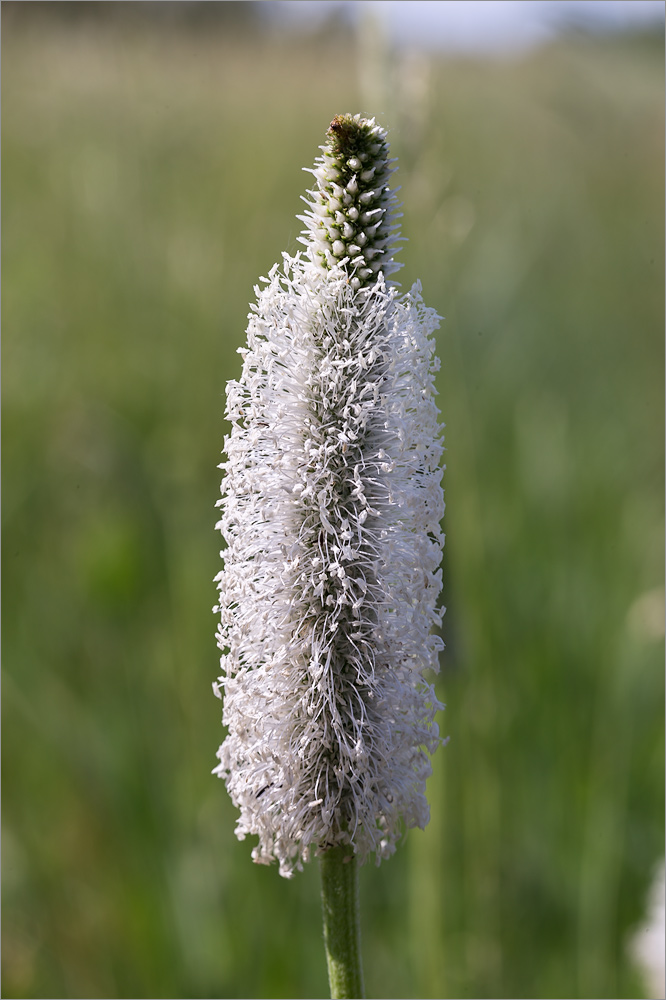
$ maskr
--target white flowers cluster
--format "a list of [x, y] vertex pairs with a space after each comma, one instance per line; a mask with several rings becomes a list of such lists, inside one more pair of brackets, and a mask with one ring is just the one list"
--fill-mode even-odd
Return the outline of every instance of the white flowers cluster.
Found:
[[222, 675], [214, 689], [224, 696], [224, 724], [229, 728], [216, 767], [240, 813], [236, 835], [256, 834], [255, 861], [279, 860], [281, 874], [289, 876], [313, 853], [347, 843], [362, 861], [373, 851], [378, 859], [391, 855], [404, 826], [425, 826], [429, 817], [424, 787], [438, 738], [434, 715], [441, 706], [424, 673], [436, 670], [441, 640], [430, 632], [441, 621], [437, 603], [441, 586], [442, 450], [433, 382], [437, 364], [432, 336], [439, 318], [422, 304], [419, 285], [402, 297], [384, 278], [395, 266], [391, 252], [395, 237], [387, 179], [391, 171], [385, 132], [371, 120], [344, 115], [332, 122], [328, 144], [314, 171], [317, 182], [305, 220], [307, 252], [273, 267], [250, 315], [242, 377], [227, 387], [227, 415], [233, 427], [226, 441], [220, 527], [226, 541], [223, 571], [218, 575]]

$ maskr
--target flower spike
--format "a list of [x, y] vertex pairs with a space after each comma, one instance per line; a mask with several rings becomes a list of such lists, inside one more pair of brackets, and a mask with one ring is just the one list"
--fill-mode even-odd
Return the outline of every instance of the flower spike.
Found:
[[273, 267], [251, 310], [241, 378], [227, 389], [227, 416], [233, 427], [226, 441], [220, 527], [227, 544], [218, 578], [222, 674], [215, 692], [224, 697], [224, 722], [228, 729], [216, 769], [240, 812], [237, 836], [258, 835], [252, 858], [265, 863], [277, 858], [281, 874], [289, 876], [311, 856], [343, 844], [362, 861], [373, 852], [378, 862], [392, 853], [404, 827], [425, 826], [429, 817], [424, 784], [431, 770], [429, 755], [440, 742], [434, 716], [441, 707], [425, 674], [438, 666], [440, 610], [443, 499], [440, 462], [443, 450], [434, 397], [436, 313], [423, 305], [418, 283], [404, 296], [385, 279], [398, 266], [393, 262], [395, 197], [387, 184], [393, 169], [383, 128], [358, 116], [336, 116], [313, 172], [317, 183], [310, 196], [304, 252]]

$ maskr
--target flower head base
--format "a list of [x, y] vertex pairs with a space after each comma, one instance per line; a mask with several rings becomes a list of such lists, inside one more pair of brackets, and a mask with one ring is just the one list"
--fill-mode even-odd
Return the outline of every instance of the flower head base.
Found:
[[[219, 580], [223, 673], [216, 691], [224, 690], [224, 721], [229, 730], [216, 768], [241, 812], [236, 834], [260, 836], [252, 857], [263, 863], [278, 858], [281, 873], [288, 876], [315, 852], [340, 843], [350, 844], [361, 860], [374, 851], [378, 860], [391, 854], [404, 825], [423, 827], [429, 819], [424, 785], [438, 738], [434, 715], [441, 706], [424, 674], [436, 669], [441, 640], [430, 632], [439, 621], [442, 498], [440, 461], [442, 453], [433, 384], [437, 364], [431, 335], [439, 318], [422, 304], [418, 285], [401, 298], [381, 271], [364, 268], [347, 254], [337, 259], [330, 241], [333, 216], [316, 215], [306, 256], [288, 257], [271, 271], [251, 311], [241, 379], [228, 385], [227, 414], [233, 428], [227, 440], [220, 527], [228, 544]], [[386, 165], [386, 145], [373, 122], [344, 116], [331, 140], [331, 156], [352, 159], [377, 145]], [[389, 212], [392, 196], [382, 189], [377, 232], [385, 250], [391, 244]], [[323, 178], [316, 199], [332, 181]]]

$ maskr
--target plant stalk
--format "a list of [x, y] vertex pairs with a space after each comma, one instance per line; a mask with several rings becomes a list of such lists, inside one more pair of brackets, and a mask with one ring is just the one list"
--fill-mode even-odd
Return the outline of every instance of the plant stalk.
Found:
[[363, 1000], [364, 996], [360, 941], [360, 918], [358, 880], [358, 865], [351, 846], [341, 845], [329, 849], [320, 858], [324, 936], [327, 959], [331, 1000]]

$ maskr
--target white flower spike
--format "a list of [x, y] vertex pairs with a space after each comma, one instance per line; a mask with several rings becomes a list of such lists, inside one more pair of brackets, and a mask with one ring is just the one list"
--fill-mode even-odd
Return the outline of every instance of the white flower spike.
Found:
[[288, 876], [313, 854], [340, 844], [349, 845], [361, 862], [373, 851], [378, 862], [392, 853], [405, 825], [425, 827], [429, 817], [424, 784], [431, 771], [429, 755], [439, 743], [434, 715], [441, 707], [425, 674], [438, 668], [440, 610], [443, 499], [440, 462], [443, 451], [434, 395], [436, 313], [423, 305], [418, 284], [402, 297], [386, 278], [395, 270], [395, 196], [386, 184], [393, 170], [384, 130], [372, 120], [346, 114], [333, 120], [313, 172], [316, 181], [304, 217], [306, 251], [273, 267], [250, 312], [242, 376], [227, 386], [227, 416], [233, 427], [226, 441], [220, 527], [227, 544], [218, 580], [222, 677], [214, 690], [225, 699], [223, 722], [229, 728], [216, 767], [240, 813], [236, 835], [257, 834], [254, 861], [278, 860], [281, 874]]

